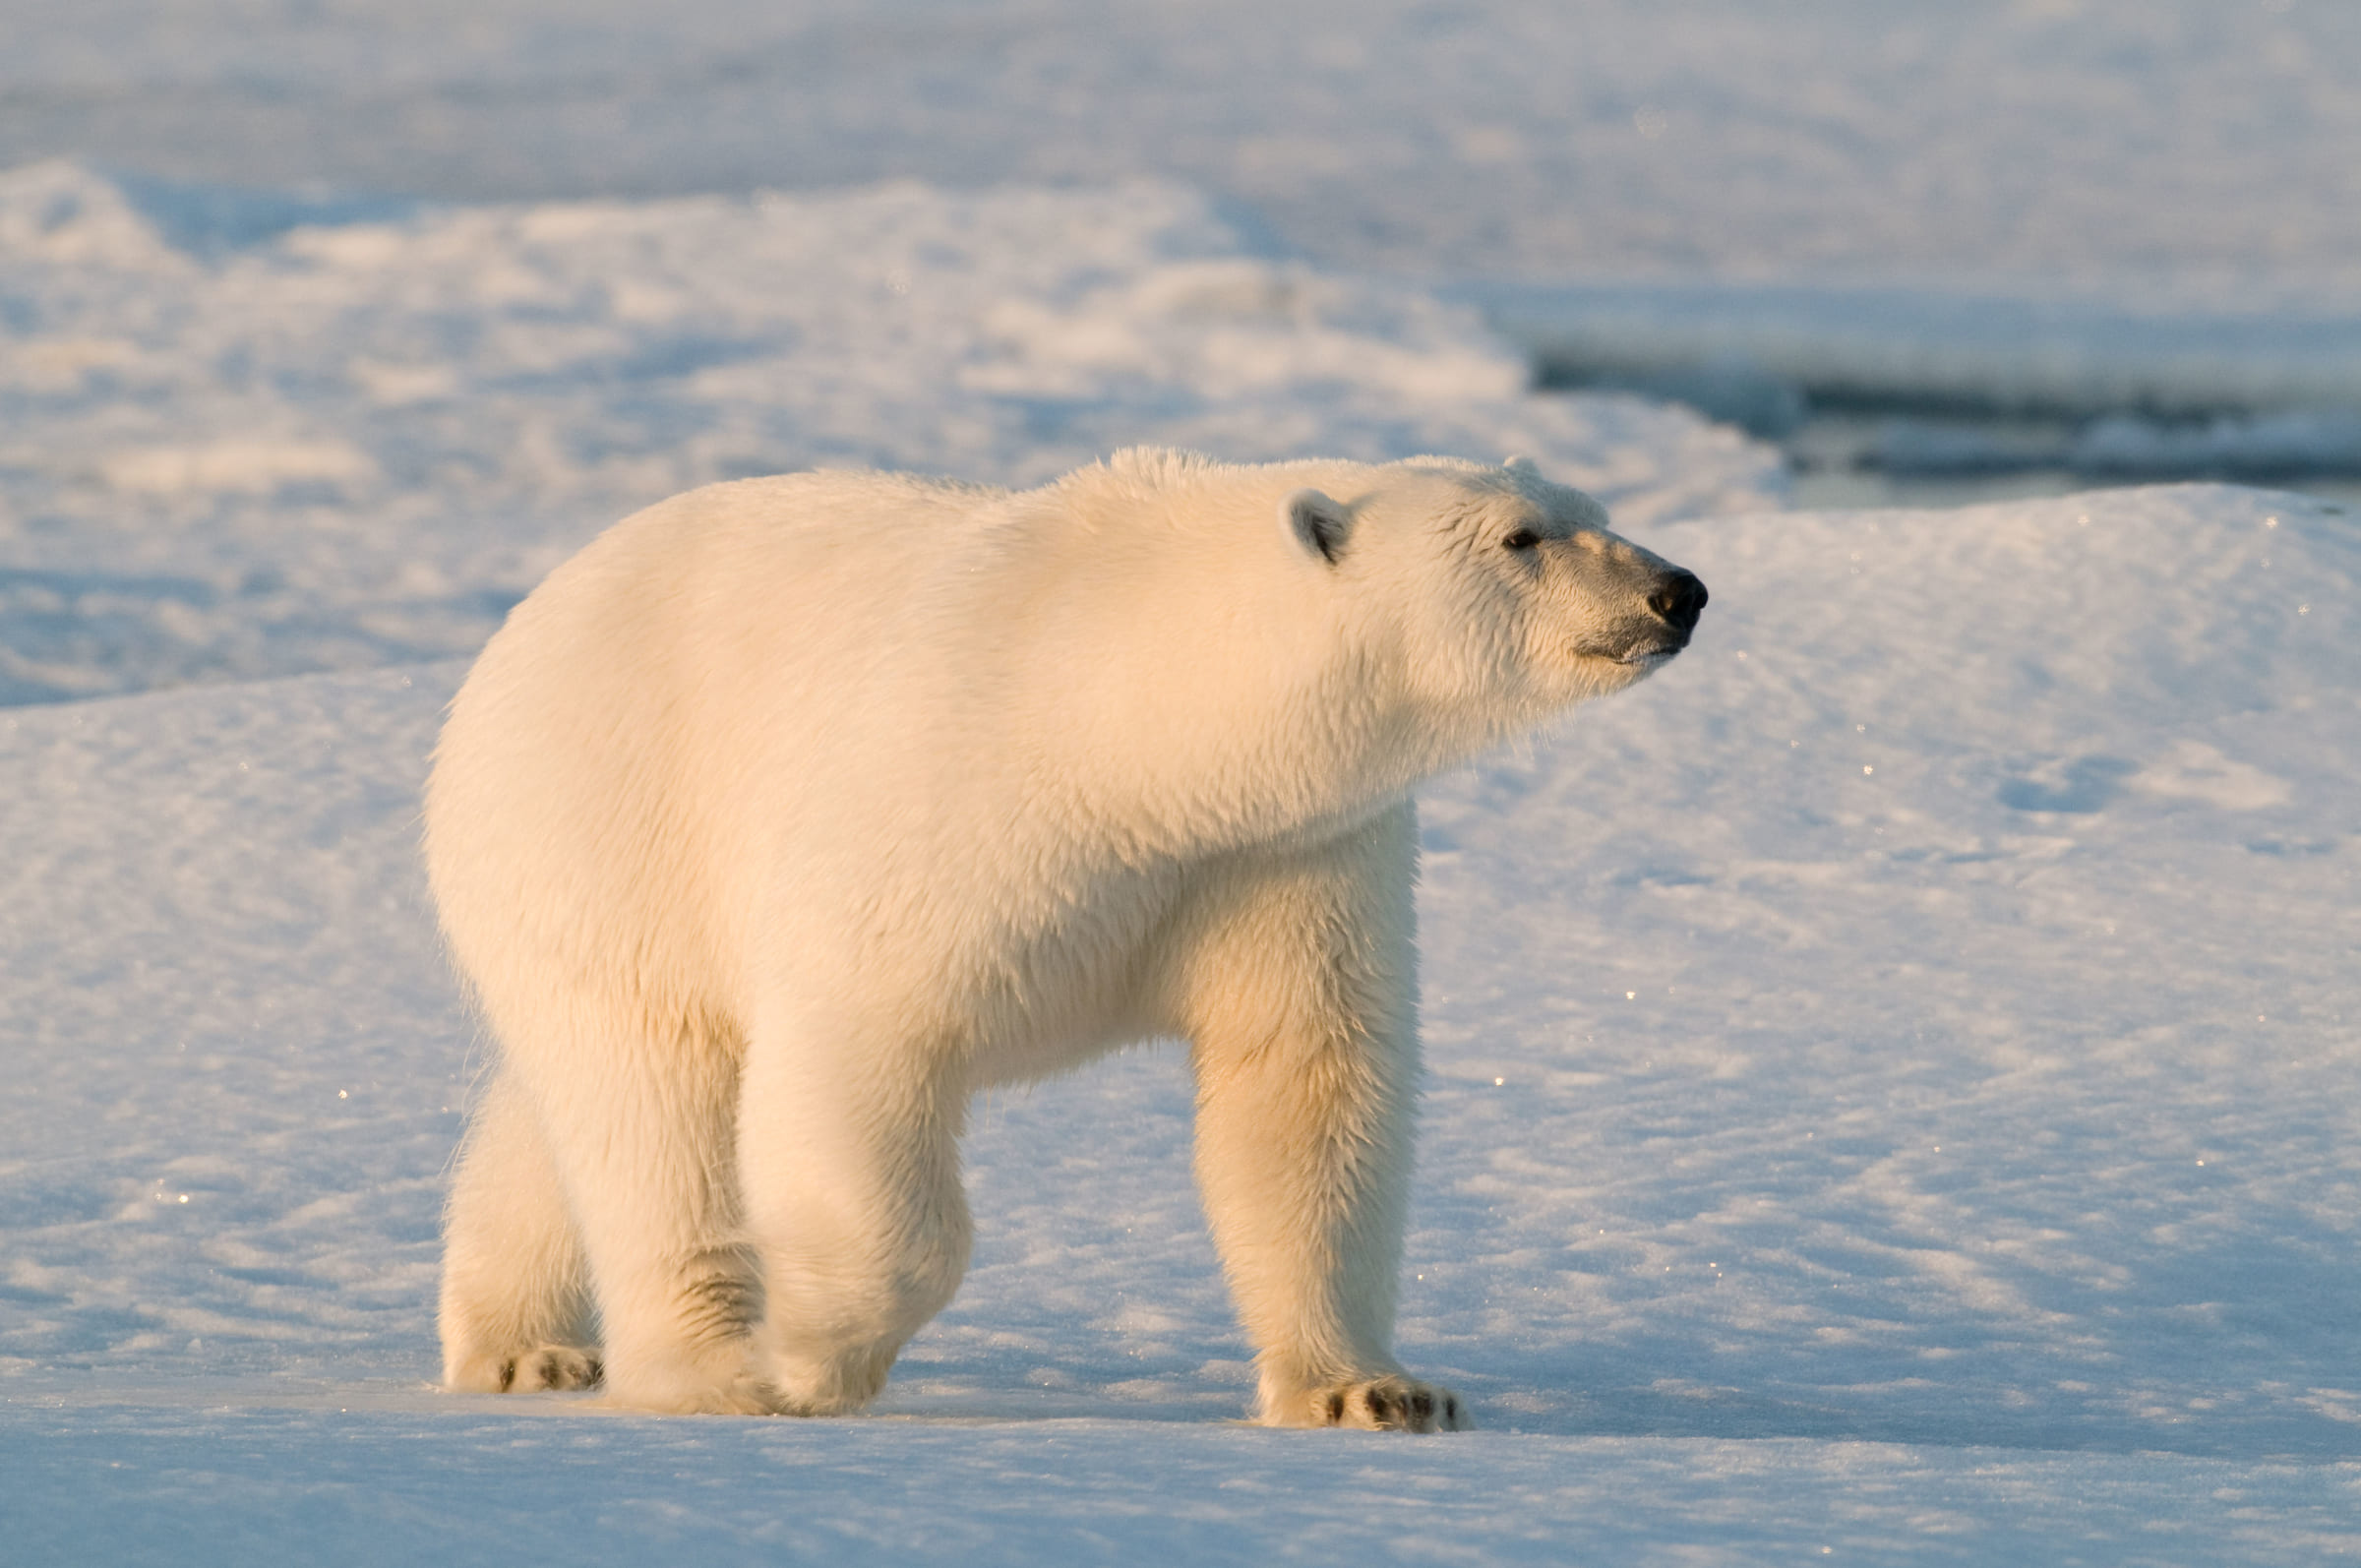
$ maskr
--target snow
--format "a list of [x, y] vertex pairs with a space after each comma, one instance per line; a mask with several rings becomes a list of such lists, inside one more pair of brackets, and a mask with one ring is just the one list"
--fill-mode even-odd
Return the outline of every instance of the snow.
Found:
[[1871, 1443], [1464, 1436], [1436, 1445], [1340, 1433], [1317, 1445], [1250, 1429], [1059, 1421], [953, 1428], [882, 1421], [820, 1428], [741, 1422], [550, 1421], [490, 1413], [93, 1407], [71, 1417], [40, 1414], [0, 1426], [0, 1455], [32, 1506], [0, 1505], [21, 1560], [159, 1565], [262, 1560], [376, 1564], [901, 1563], [1526, 1561], [1747, 1565], [1766, 1561], [2126, 1564], [2326, 1561], [2352, 1551], [2353, 1470], [2280, 1460], [2245, 1465], [2166, 1454], [2052, 1454]]
[[1501, 0], [1201, 0], [1185, 8], [1063, 0], [681, 0], [654, 14], [629, 0], [420, 0], [408, 5], [302, 0], [32, 0], [0, 69], [0, 166], [70, 154], [207, 184], [300, 185], [481, 200], [826, 188], [912, 177], [950, 187], [1169, 178], [1246, 203], [1287, 245], [1335, 269], [1551, 280], [1678, 277], [2069, 286], [2093, 299], [2223, 297], [2352, 309], [2361, 300], [2360, 16], [2332, 0], [2036, 0], [1973, 7], [1868, 0], [1594, 0], [1555, 8]]
[[2021, 404], [2069, 397], [2083, 414], [2143, 402], [2202, 413], [2361, 403], [2361, 13], [2331, 0], [2017, 0], [2012, 5], [1603, 0], [1568, 8], [1492, 0], [1203, 0], [1184, 8], [1045, 0], [684, 0], [655, 20], [628, 0], [327, 5], [281, 0], [50, 0], [1, 65], [0, 166], [70, 154], [189, 181], [506, 200], [828, 188], [913, 176], [943, 187], [1174, 180], [1253, 211], [1257, 232], [1331, 269], [1481, 283], [1509, 331], [1598, 376], [1689, 374], [1721, 354], [1811, 388]]
[[0, 998], [19, 1088], [4, 1105], [0, 1397], [17, 1538], [66, 1543], [100, 1529], [117, 1561], [229, 1551], [272, 1519], [357, 1561], [713, 1549], [725, 1559], [1161, 1555], [1211, 1562], [1277, 1539], [1308, 1561], [1460, 1548], [1500, 1560], [1559, 1560], [1567, 1540], [1732, 1563], [1826, 1545], [1884, 1561], [2249, 1561], [2361, 1549], [2361, 1353], [2349, 1300], [2361, 1206], [2350, 976], [2361, 845], [2349, 783], [2361, 750], [2361, 527], [2321, 503], [2229, 488], [2184, 486], [1935, 513], [1754, 513], [1635, 529], [1715, 587], [1700, 644], [1647, 686], [1427, 792], [1425, 930], [1431, 1078], [1401, 1345], [1472, 1398], [1486, 1428], [1466, 1442], [1290, 1437], [1233, 1428], [1249, 1377], [1187, 1182], [1185, 1083], [1169, 1047], [982, 1105], [967, 1148], [980, 1240], [961, 1297], [910, 1347], [877, 1417], [823, 1425], [597, 1417], [562, 1396], [461, 1401], [429, 1390], [440, 1184], [475, 1057], [435, 943], [414, 856], [415, 793], [455, 662], [13, 709], [0, 724], [10, 793], [0, 912], [16, 981]]
[[[2295, 495], [2190, 485], [1935, 513], [1788, 513], [1771, 450], [1620, 386], [1780, 435], [1813, 396], [1908, 404], [1873, 441], [1891, 468], [2281, 476], [2361, 462], [2361, 12], [2316, 0], [2020, 0], [2007, 6], [1373, 0], [1160, 7], [1003, 0], [35, 0], [0, 49], [0, 1540], [23, 1562], [974, 1561], [2288, 1562], [2361, 1555], [2361, 1049], [2351, 966], [2361, 939], [2361, 517]], [[1714, 588], [1699, 644], [1645, 687], [1426, 791], [1423, 918], [1430, 1073], [1401, 1342], [1407, 1360], [1469, 1394], [1483, 1429], [1437, 1441], [1240, 1427], [1249, 1373], [1189, 1188], [1184, 1075], [1169, 1045], [980, 1105], [966, 1151], [980, 1236], [972, 1274], [868, 1418], [825, 1422], [643, 1419], [566, 1396], [455, 1399], [430, 1385], [442, 1180], [481, 1055], [438, 951], [415, 856], [417, 795], [441, 705], [514, 598], [608, 520], [692, 483], [818, 462], [879, 464], [1027, 484], [1128, 442], [1188, 442], [1234, 456], [1527, 452]], [[1917, 417], [1964, 407], [2026, 416], [1975, 436]], [[1536, 396], [1529, 361], [1596, 390]]]

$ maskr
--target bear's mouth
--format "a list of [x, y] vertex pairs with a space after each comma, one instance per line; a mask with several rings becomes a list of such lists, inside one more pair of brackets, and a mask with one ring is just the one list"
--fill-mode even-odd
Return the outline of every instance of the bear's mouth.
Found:
[[1647, 650], [1634, 652], [1613, 661], [1626, 667], [1653, 668], [1668, 661], [1681, 650], [1676, 646], [1665, 646]]
[[1603, 652], [1596, 654], [1621, 666], [1648, 671], [1667, 662], [1685, 648], [1688, 640], [1684, 637], [1631, 646], [1614, 653]]

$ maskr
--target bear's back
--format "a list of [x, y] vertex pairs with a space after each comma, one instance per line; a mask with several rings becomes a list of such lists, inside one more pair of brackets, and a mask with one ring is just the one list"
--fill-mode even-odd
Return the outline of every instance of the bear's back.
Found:
[[[811, 815], [860, 807], [903, 772], [904, 754], [924, 745], [942, 671], [957, 667], [927, 630], [934, 583], [1004, 492], [885, 475], [819, 472], [712, 485], [663, 502], [618, 523], [554, 573], [510, 615], [454, 699], [428, 785], [425, 818], [427, 862], [447, 931], [460, 956], [537, 951], [596, 964], [598, 954], [656, 940], [669, 949], [650, 969], [709, 973], [735, 943], [731, 929], [752, 916], [732, 870], [774, 859], [781, 835], [823, 838], [828, 826]], [[826, 774], [858, 765], [872, 786]]]
[[[1432, 511], [1467, 486], [1459, 474], [1320, 461], [1242, 470], [1153, 452], [1126, 454], [1023, 494], [887, 475], [820, 472], [709, 486], [618, 522], [518, 605], [454, 699], [427, 796], [429, 873], [457, 955], [539, 953], [584, 971], [634, 953], [637, 975], [724, 976], [744, 955], [802, 920], [894, 924], [953, 918], [980, 929], [1023, 923], [1019, 906], [1071, 907], [1103, 880], [1143, 877], [1325, 824], [1342, 830], [1410, 779], [1390, 728], [1386, 637], [1356, 643], [1362, 571], [1344, 576], [1289, 528], [1281, 503], [1305, 484], [1350, 496], [1399, 490]], [[1400, 537], [1423, 541], [1424, 525], [1405, 516]]]

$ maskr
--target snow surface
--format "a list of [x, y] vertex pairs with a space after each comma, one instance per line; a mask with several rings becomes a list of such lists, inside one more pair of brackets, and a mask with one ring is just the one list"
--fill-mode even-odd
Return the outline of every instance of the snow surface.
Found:
[[2361, 1552], [2361, 1127], [2352, 956], [2361, 937], [2361, 529], [2350, 515], [2287, 495], [2189, 486], [1934, 513], [1750, 514], [1635, 529], [1715, 589], [1699, 645], [1645, 687], [1427, 792], [1424, 922], [1431, 1073], [1401, 1349], [1473, 1399], [1484, 1431], [1432, 1441], [1236, 1429], [1249, 1375], [1188, 1187], [1186, 1087], [1170, 1047], [980, 1104], [968, 1150], [979, 1244], [960, 1298], [911, 1346], [876, 1417], [816, 1424], [600, 1416], [579, 1398], [454, 1399], [431, 1392], [437, 1202], [476, 1055], [436, 948], [414, 852], [416, 787], [457, 662], [17, 708], [0, 717], [11, 1095], [0, 1103], [0, 1527], [35, 1560], [1351, 1560], [1467, 1554], [1490, 1560], [2276, 1562]]
[[2361, 406], [2361, 11], [2338, 0], [2027, 0], [1971, 5], [1887, 0], [1197, 0], [1186, 6], [1065, 0], [676, 0], [655, 13], [634, 0], [28, 0], [0, 62], [0, 166], [66, 154], [185, 180], [516, 200], [822, 188], [912, 176], [951, 187], [1173, 179], [1251, 210], [1258, 232], [1332, 269], [1504, 283], [1502, 325], [1596, 371], [1679, 371], [1733, 353], [1775, 377], [1888, 395], [1971, 395], [2001, 405], [2145, 390], [2170, 408]]
[[[1769, 450], [1632, 397], [1527, 395], [1528, 355], [1575, 378], [1673, 392], [1774, 433], [1803, 388], [2088, 420], [2055, 459], [2094, 474], [2349, 468], [2361, 447], [2361, 11], [2327, 0], [1677, 1], [1204, 0], [1186, 7], [1036, 0], [25, 0], [0, 57], [0, 1556], [14, 1562], [1521, 1561], [2276, 1563], [2361, 1556], [2361, 1037], [2355, 1029], [2360, 521], [2287, 495], [2184, 487], [1934, 513], [1767, 514], [1784, 487]], [[439, 1191], [475, 1063], [415, 869], [416, 792], [441, 702], [507, 605], [600, 525], [691, 482], [816, 462], [880, 463], [1024, 483], [1132, 441], [1190, 441], [1236, 455], [1527, 451], [1714, 585], [1701, 642], [1653, 683], [1426, 795], [1430, 1082], [1404, 1351], [1474, 1397], [1484, 1430], [1436, 1442], [1240, 1428], [1248, 1372], [1187, 1186], [1185, 1090], [1170, 1047], [980, 1107], [969, 1152], [981, 1235], [966, 1291], [910, 1351], [878, 1417], [825, 1423], [639, 1419], [568, 1398], [452, 1399], [430, 1388]], [[1898, 424], [1881, 455], [1934, 472], [2021, 459]]]
[[2243, 304], [2361, 306], [2361, 13], [2335, 0], [2019, 0], [1978, 6], [1887, 0], [1197, 0], [1184, 7], [1117, 0], [674, 0], [659, 10], [616, 0], [19, 0], [0, 71], [0, 165], [70, 154], [187, 180], [506, 200], [838, 186], [909, 177], [957, 186], [1168, 177], [1246, 203], [1295, 250], [1353, 271], [1561, 279], [1638, 276], [2068, 287], [2094, 299], [2229, 297]]
[[823, 464], [914, 468], [996, 482], [1037, 482], [1122, 445], [1156, 441], [1258, 459], [1317, 452], [1384, 459], [1427, 451], [1531, 455], [1636, 519], [1763, 506], [1784, 484], [1776, 454], [1695, 415], [1631, 397], [1535, 395], [1525, 362], [1463, 305], [1261, 255], [1205, 198], [1172, 185], [943, 194], [911, 184], [837, 194], [469, 208], [304, 200], [126, 181], [57, 161], [0, 172], [0, 703], [470, 653], [538, 576], [619, 515], [699, 482]]

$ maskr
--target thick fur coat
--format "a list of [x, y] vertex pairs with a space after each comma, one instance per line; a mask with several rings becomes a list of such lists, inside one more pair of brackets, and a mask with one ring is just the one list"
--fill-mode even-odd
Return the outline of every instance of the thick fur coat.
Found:
[[449, 1385], [473, 1390], [607, 1385], [615, 1402], [644, 1410], [832, 1414], [874, 1399], [902, 1344], [953, 1296], [970, 1252], [957, 1146], [970, 1096], [1159, 1036], [1186, 1042], [1197, 1086], [1196, 1166], [1212, 1230], [1259, 1368], [1262, 1421], [1444, 1429], [1469, 1423], [1457, 1397], [1405, 1375], [1390, 1351], [1418, 1088], [1414, 785], [1583, 699], [1631, 684], [1685, 645], [1705, 594], [1696, 579], [1607, 532], [1598, 504], [1532, 471], [1439, 459], [1231, 467], [1182, 453], [1136, 450], [1023, 494], [880, 474], [819, 472], [706, 487], [627, 518], [551, 575], [494, 637], [454, 702], [428, 788], [425, 849], [446, 935], [497, 1042], [497, 1070], [474, 1110], [452, 1198], [441, 1321]]

